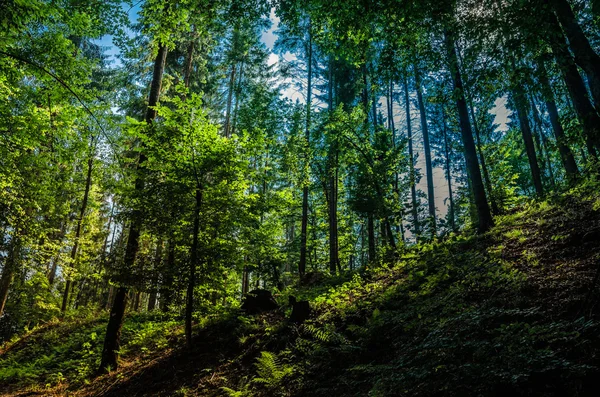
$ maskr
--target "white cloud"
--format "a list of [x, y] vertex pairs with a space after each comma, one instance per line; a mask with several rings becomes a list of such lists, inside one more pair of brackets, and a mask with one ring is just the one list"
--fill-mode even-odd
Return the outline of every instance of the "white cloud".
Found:
[[261, 34], [261, 40], [266, 46], [269, 50], [273, 50], [274, 44], [278, 36], [274, 33], [276, 29], [277, 30], [280, 19], [276, 16], [275, 12], [275, 8], [272, 8], [269, 17], [272, 23], [271, 28]]
[[508, 130], [508, 125], [506, 124], [510, 121], [510, 117], [513, 113], [506, 108], [507, 97], [505, 94], [504, 96], [497, 98], [494, 105], [496, 105], [488, 112], [495, 116], [494, 123], [499, 124], [498, 131], [504, 131]]
[[279, 57], [278, 55], [274, 53], [270, 53], [267, 62], [268, 66], [271, 66], [277, 64], [279, 61]]

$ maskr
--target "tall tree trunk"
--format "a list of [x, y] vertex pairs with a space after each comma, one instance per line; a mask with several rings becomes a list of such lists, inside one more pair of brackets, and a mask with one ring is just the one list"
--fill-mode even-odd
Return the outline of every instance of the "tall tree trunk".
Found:
[[48, 273], [48, 284], [51, 289], [53, 285], [55, 280], [58, 267], [58, 262], [60, 257], [60, 253], [57, 253], [52, 260], [52, 264]]
[[426, 175], [428, 191], [429, 220], [431, 229], [432, 238], [435, 238], [436, 234], [436, 216], [435, 199], [433, 179], [433, 174], [430, 145], [429, 132], [427, 120], [426, 110], [422, 94], [420, 72], [415, 64], [414, 68], [416, 88], [418, 102], [420, 113], [421, 126], [423, 137], [425, 161], [426, 165]]
[[467, 185], [469, 208], [469, 216], [473, 225], [478, 224], [478, 220], [477, 209], [475, 202], [475, 196], [474, 194], [469, 169], [468, 171], [468, 167], [466, 170], [467, 174], [467, 179], [466, 177]]
[[[79, 246], [79, 242], [81, 234], [82, 226], [88, 201], [92, 178], [94, 155], [95, 150], [91, 150], [90, 156], [87, 162], [87, 167], [86, 182], [84, 194], [77, 223], [74, 239], [74, 243], [70, 255], [70, 265], [71, 267], [75, 266], [75, 261]], [[70, 275], [67, 275], [61, 308], [61, 312], [65, 312], [68, 305], [70, 289], [71, 289], [72, 279]], [[94, 147], [94, 139], [92, 136], [90, 147]]]
[[587, 91], [582, 78], [570, 53], [555, 16], [552, 14], [548, 14], [549, 30], [547, 37], [549, 41], [552, 51], [560, 70], [570, 95], [575, 110], [579, 120], [582, 125], [588, 150], [593, 157], [597, 157], [596, 151], [599, 146], [600, 140], [600, 118], [594, 107], [588, 97]]
[[[106, 267], [108, 266], [107, 256], [108, 250], [108, 243], [109, 235], [111, 240], [110, 245], [111, 253], [114, 248], [114, 241], [116, 233], [116, 229], [111, 235], [111, 227], [113, 220], [116, 205], [114, 202], [111, 207], [111, 211], [107, 228], [108, 232], [104, 242], [103, 247], [101, 262], [101, 266]], [[109, 308], [112, 302], [113, 287], [108, 280], [104, 280], [102, 289], [104, 290], [108, 289], [105, 300], [100, 303], [100, 307], [105, 310]], [[103, 292], [101, 295], [104, 296]]]
[[[111, 210], [108, 221], [107, 230], [107, 234], [104, 240], [102, 251], [101, 264], [105, 265], [106, 258], [108, 247], [108, 242], [109, 238], [111, 235], [111, 231], [114, 214], [115, 206], [114, 202], [112, 206], [111, 204]], [[111, 243], [111, 250], [112, 248], [112, 244], [114, 240], [114, 233], [112, 234]]]
[[138, 312], [140, 308], [141, 295], [141, 291], [136, 291], [135, 295], [133, 296], [135, 297], [134, 302], [134, 306], [133, 310], [136, 312]]
[[[370, 210], [367, 215], [368, 242], [369, 262], [373, 262], [376, 258], [376, 241], [374, 219], [374, 214], [372, 210]], [[364, 125], [366, 131], [369, 127], [368, 113], [369, 115], [369, 94], [368, 85], [367, 66], [363, 65], [362, 72], [363, 76], [363, 93], [362, 98], [364, 111], [366, 116], [365, 115]], [[374, 128], [375, 126], [373, 122]]]
[[192, 30], [192, 35], [193, 39], [188, 43], [184, 67], [184, 84], [186, 88], [189, 88], [191, 83], [191, 76], [193, 69], [193, 61], [195, 46], [195, 41], [194, 37], [196, 28], [195, 29], [195, 25]]
[[[390, 80], [389, 85], [389, 92], [387, 97], [388, 117], [388, 127], [392, 134], [392, 147], [396, 148], [397, 144], [397, 140], [395, 127], [394, 120], [393, 99], [394, 87], [393, 81]], [[394, 193], [397, 201], [399, 202], [400, 198], [399, 187], [399, 175], [396, 170], [394, 173]], [[404, 241], [404, 233], [402, 223], [402, 216], [400, 216], [400, 219], [396, 219], [394, 223], [395, 224], [396, 234], [400, 234], [402, 241]]]
[[416, 190], [416, 186], [415, 169], [414, 158], [413, 141], [412, 128], [410, 106], [410, 100], [408, 87], [407, 76], [404, 76], [405, 107], [407, 130], [407, 134], [409, 157], [409, 181], [411, 192], [411, 203], [413, 219], [414, 232], [417, 239], [420, 235], [420, 227], [418, 215], [418, 206]]
[[[306, 272], [307, 244], [308, 209], [308, 197], [309, 193], [308, 188], [308, 181], [304, 181], [302, 200], [301, 238], [300, 245], [299, 275], [302, 280]], [[306, 146], [305, 151], [305, 161], [308, 161], [308, 151], [310, 143], [310, 122], [311, 114], [312, 92], [312, 35], [310, 25], [309, 26], [309, 39], [307, 55], [308, 68], [308, 81], [307, 94], [306, 115], [305, 142]]]
[[0, 316], [3, 315], [8, 295], [16, 270], [21, 249], [19, 236], [13, 235], [9, 244], [8, 253], [2, 270], [2, 274], [0, 278]]
[[375, 80], [374, 76], [373, 65], [371, 64], [370, 90], [367, 91], [368, 98], [371, 98], [371, 108], [372, 118], [373, 132], [377, 131], [377, 127], [379, 123], [377, 112], [377, 94], [375, 90], [375, 84], [372, 82]]
[[[127, 303], [127, 288], [122, 286], [117, 288], [114, 296], [110, 314], [109, 322], [105, 338], [102, 354], [102, 360], [100, 370], [108, 372], [110, 370], [116, 369], [118, 365], [118, 352], [120, 348], [120, 336], [122, 324]], [[116, 324], [116, 320], [120, 320], [120, 324]]]
[[224, 136], [228, 138], [230, 137], [230, 127], [231, 113], [233, 94], [235, 84], [236, 66], [235, 63], [231, 65], [230, 78], [228, 89], [227, 105], [226, 112], [226, 116], [224, 126]]
[[493, 214], [499, 214], [500, 210], [498, 206], [494, 197], [492, 188], [491, 179], [489, 175], [489, 171], [486, 162], [485, 157], [483, 153], [480, 132], [475, 113], [473, 103], [472, 96], [469, 95], [469, 104], [471, 115], [473, 122], [473, 127], [475, 134], [476, 142], [476, 146], [479, 157], [482, 173], [483, 179], [488, 193], [492, 211]]
[[456, 50], [454, 40], [449, 32], [445, 32], [445, 42], [454, 88], [456, 95], [456, 104], [458, 112], [466, 163], [472, 187], [478, 218], [478, 229], [480, 233], [486, 232], [493, 225], [493, 221], [487, 199], [479, 167], [476, 150], [470, 123], [463, 87], [462, 78], [458, 65], [458, 59]]
[[109, 284], [108, 291], [106, 301], [102, 308], [105, 310], [107, 310], [112, 306], [114, 293], [114, 286], [110, 285]]
[[160, 269], [162, 260], [163, 241], [160, 237], [157, 242], [157, 245], [154, 262], [154, 271], [155, 275], [152, 280], [152, 284], [151, 289], [149, 296], [147, 311], [153, 311], [156, 307], [158, 287], [158, 273]]
[[337, 226], [337, 182], [334, 175], [329, 180], [329, 198], [328, 202], [329, 222], [329, 269], [331, 274], [335, 274], [339, 264], [338, 249]]
[[244, 71], [244, 66], [245, 66], [244, 62], [241, 62], [239, 68], [238, 79], [235, 91], [235, 104], [233, 113], [233, 117], [231, 129], [231, 135], [235, 134], [237, 126], [238, 113], [240, 102], [240, 96], [242, 88], [242, 84]]
[[573, 52], [575, 61], [586, 73], [588, 83], [596, 110], [600, 112], [600, 57], [593, 49], [578, 22], [567, 0], [550, 0], [560, 23], [568, 39], [570, 48]]
[[389, 222], [389, 218], [388, 218], [384, 220], [386, 233], [386, 236], [388, 240], [388, 243], [390, 247], [396, 256], [396, 250], [397, 248], [390, 221]]
[[387, 116], [388, 128], [394, 135], [394, 132], [392, 128], [392, 122], [393, 124], [392, 115], [391, 103], [392, 99], [391, 97], [392, 89], [392, 84], [390, 80], [388, 87], [388, 92], [386, 96], [386, 102]]
[[555, 179], [551, 160], [550, 155], [548, 139], [543, 130], [543, 126], [539, 112], [535, 102], [535, 98], [533, 96], [530, 100], [531, 110], [533, 115], [534, 125], [534, 130], [536, 134], [536, 140], [540, 142], [538, 142], [539, 149], [543, 159], [544, 168], [547, 169], [550, 182], [552, 188], [555, 188], [556, 183]]
[[198, 185], [196, 190], [194, 216], [193, 231], [193, 237], [190, 255], [190, 266], [186, 296], [185, 323], [185, 328], [186, 342], [188, 349], [192, 349], [192, 323], [193, 305], [194, 301], [193, 296], [195, 284], [195, 278], [198, 261], [198, 243], [199, 231], [200, 211], [202, 204], [202, 187], [198, 181]]
[[374, 225], [374, 217], [371, 211], [368, 215], [367, 223], [368, 235], [368, 256], [369, 262], [374, 262], [376, 258], [375, 234]]
[[365, 231], [364, 224], [362, 224], [360, 230], [360, 238], [361, 242], [360, 247], [361, 245], [360, 256], [360, 262], [363, 267], [366, 263], [365, 258], [365, 249], [364, 251], [365, 243]]
[[560, 121], [558, 112], [554, 97], [543, 62], [544, 61], [539, 61], [538, 66], [539, 74], [538, 79], [541, 85], [541, 89], [545, 102], [553, 132], [557, 143], [562, 163], [565, 169], [569, 182], [572, 183], [578, 179], [579, 175], [579, 171], [573, 154], [568, 144], [566, 135]]
[[[192, 346], [192, 319], [194, 300], [194, 291], [196, 279], [196, 271], [198, 264], [198, 246], [199, 230], [200, 212], [202, 204], [203, 191], [199, 176], [195, 162], [192, 166], [196, 180], [194, 217], [192, 241], [190, 256], [190, 265], [186, 295], [185, 322], [185, 331], [187, 348], [191, 350]], [[226, 137], [230, 137], [230, 119], [232, 94], [235, 88], [234, 84], [235, 80], [235, 63], [233, 66], [229, 92], [226, 127]], [[189, 43], [188, 54], [190, 62], [186, 63], [184, 72], [185, 76], [191, 73], [194, 48], [194, 39]], [[186, 88], [189, 88], [190, 80], [186, 81]]]
[[492, 212], [494, 214], [499, 214], [500, 210], [496, 201], [493, 194], [493, 190], [486, 161], [483, 152], [481, 140], [481, 136], [473, 106], [471, 98], [470, 103], [470, 108], [473, 121], [473, 125], [475, 134], [476, 142], [476, 146], [479, 156], [482, 173], [485, 185], [487, 189], [489, 196]]
[[[481, 136], [473, 103], [473, 96], [468, 86], [465, 86], [465, 98], [468, 102], [469, 109], [471, 116], [473, 131], [475, 133], [476, 147], [479, 158], [484, 184], [486, 189], [491, 207], [492, 214], [497, 215], [500, 213], [499, 207], [494, 197], [493, 190], [485, 157], [482, 148]], [[463, 58], [458, 51], [457, 56], [460, 63], [459, 68], [464, 64]]]
[[449, 204], [449, 208], [448, 215], [451, 228], [452, 231], [456, 231], [455, 216], [455, 212], [453, 194], [452, 186], [451, 169], [451, 162], [449, 149], [449, 145], [447, 133], [446, 116], [444, 109], [442, 109], [442, 115], [444, 146], [445, 163], [446, 173], [446, 177], [448, 184]]
[[247, 266], [244, 266], [242, 278], [242, 297], [246, 295], [249, 291], [249, 270]]
[[173, 281], [174, 283], [173, 271], [175, 264], [175, 241], [172, 235], [168, 237], [167, 246], [167, 255], [163, 275], [163, 280], [160, 289], [160, 308], [163, 313], [167, 313], [171, 308], [173, 300]]
[[[513, 97], [525, 146], [536, 194], [539, 196], [543, 196], [543, 187], [541, 179], [541, 175], [539, 167], [536, 153], [532, 134], [529, 123], [528, 112], [529, 106], [520, 81], [513, 82]], [[513, 69], [515, 69], [515, 65], [513, 61]]]
[[[329, 177], [329, 198], [328, 202], [329, 222], [329, 257], [330, 273], [335, 274], [337, 269], [340, 267], [338, 245], [337, 205], [338, 201], [338, 148], [337, 137], [330, 137], [328, 159]], [[328, 103], [330, 113], [332, 113], [334, 108], [333, 89], [334, 82], [333, 73], [333, 60], [330, 58], [329, 65]]]
[[[60, 252], [57, 252], [52, 260], [52, 264], [48, 273], [48, 283], [51, 289], [53, 285], [56, 277], [57, 268], [60, 256]], [[57, 241], [61, 243], [66, 233], [67, 227], [67, 218], [61, 223], [61, 227]]]
[[[123, 323], [126, 305], [127, 295], [127, 288], [121, 285], [117, 290], [111, 311], [104, 342], [104, 346], [101, 359], [99, 370], [103, 372], [118, 368], [118, 353], [120, 346], [120, 334]], [[167, 49], [166, 45], [161, 44], [159, 48], [155, 61], [147, 111], [146, 114], [146, 123], [151, 127], [157, 114], [155, 107], [158, 103], [161, 89], [167, 53]], [[142, 225], [141, 212], [138, 208], [134, 212], [128, 237], [124, 259], [124, 268], [133, 268], [139, 247], [139, 239]], [[140, 193], [144, 188], [144, 179], [142, 175], [137, 175], [135, 183], [135, 190]], [[137, 168], [143, 170], [146, 157], [142, 151], [139, 156]]]

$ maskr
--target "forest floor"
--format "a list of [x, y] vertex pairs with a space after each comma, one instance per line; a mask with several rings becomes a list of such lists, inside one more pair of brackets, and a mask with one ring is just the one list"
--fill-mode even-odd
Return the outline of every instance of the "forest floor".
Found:
[[497, 218], [497, 225], [484, 236], [453, 236], [442, 242], [429, 243], [404, 251], [394, 267], [383, 266], [334, 278], [316, 278], [308, 285], [285, 292], [277, 298], [284, 302], [290, 292], [312, 303], [312, 318], [300, 326], [287, 322], [285, 309], [257, 316], [245, 316], [234, 310], [202, 320], [196, 327], [193, 351], [186, 351], [181, 321], [158, 314], [131, 314], [123, 330], [122, 366], [109, 374], [96, 377], [90, 375], [97, 364], [107, 318], [105, 313], [52, 322], [33, 330], [0, 347], [0, 394], [10, 396], [60, 395], [79, 396], [368, 396], [597, 396], [600, 389], [600, 281], [600, 197], [596, 188], [586, 187], [542, 201], [523, 204], [510, 213]]

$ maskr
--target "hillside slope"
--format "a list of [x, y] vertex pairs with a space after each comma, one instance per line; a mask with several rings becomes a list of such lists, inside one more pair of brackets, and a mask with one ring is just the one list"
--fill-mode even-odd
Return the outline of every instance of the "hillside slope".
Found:
[[287, 323], [283, 310], [250, 318], [233, 311], [206, 320], [197, 326], [194, 351], [185, 351], [180, 321], [150, 314], [130, 316], [124, 330], [123, 367], [107, 375], [91, 378], [91, 369], [96, 366], [106, 315], [50, 323], [0, 348], [0, 389], [7, 395], [136, 396], [150, 395], [213, 396], [466, 396], [596, 396], [600, 381], [600, 320], [598, 276], [600, 247], [600, 197], [593, 188], [522, 206], [497, 220], [497, 226], [485, 236], [457, 237], [405, 251], [394, 268], [382, 267], [334, 279], [325, 279], [291, 293], [312, 301], [313, 317], [301, 327]]

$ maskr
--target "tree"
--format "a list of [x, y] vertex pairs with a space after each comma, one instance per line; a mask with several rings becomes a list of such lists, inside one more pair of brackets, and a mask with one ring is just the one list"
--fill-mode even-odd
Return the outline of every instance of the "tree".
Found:
[[427, 185], [428, 193], [429, 221], [431, 229], [432, 237], [435, 237], [436, 233], [436, 216], [435, 199], [433, 177], [433, 169], [432, 165], [430, 144], [429, 131], [427, 123], [427, 115], [422, 93], [420, 73], [416, 65], [414, 69], [415, 73], [415, 79], [418, 103], [420, 112], [421, 124], [421, 128], [423, 136], [425, 160], [426, 167]]
[[[100, 366], [100, 371], [108, 371], [111, 369], [116, 369], [118, 365], [118, 353], [120, 345], [120, 333], [124, 318], [127, 300], [127, 287], [121, 286], [117, 288], [112, 307], [105, 337], [104, 344]], [[154, 63], [154, 68], [145, 120], [150, 129], [157, 114], [156, 107], [159, 99], [161, 90], [166, 58], [168, 51], [166, 43], [159, 43]], [[139, 209], [133, 215], [129, 229], [124, 260], [124, 264], [127, 268], [132, 267], [135, 261], [139, 246], [139, 241], [142, 225], [142, 215]], [[141, 175], [137, 176], [135, 182], [135, 189], [138, 193], [143, 191], [144, 187], [143, 170], [146, 157], [144, 153], [140, 153], [137, 165], [137, 170], [142, 171]]]
[[493, 225], [493, 221], [487, 199], [478, 163], [476, 150], [470, 123], [463, 89], [462, 78], [458, 65], [458, 58], [456, 54], [456, 50], [451, 31], [445, 31], [445, 44], [448, 56], [448, 60], [455, 91], [455, 99], [460, 121], [460, 125], [465, 153], [465, 158], [477, 209], [478, 219], [478, 229], [480, 233], [486, 232]]

